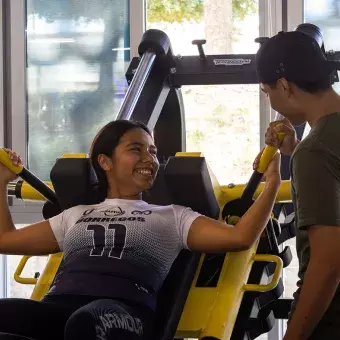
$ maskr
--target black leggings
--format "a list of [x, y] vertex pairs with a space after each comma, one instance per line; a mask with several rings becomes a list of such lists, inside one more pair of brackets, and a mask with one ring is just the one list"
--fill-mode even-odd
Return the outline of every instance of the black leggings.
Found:
[[120, 301], [109, 299], [95, 299], [91, 297], [69, 296], [57, 296], [59, 297], [48, 298], [41, 302], [25, 299], [0, 299], [0, 332], [21, 335], [37, 340], [132, 340], [144, 340], [149, 339], [152, 326], [153, 312], [147, 308]]

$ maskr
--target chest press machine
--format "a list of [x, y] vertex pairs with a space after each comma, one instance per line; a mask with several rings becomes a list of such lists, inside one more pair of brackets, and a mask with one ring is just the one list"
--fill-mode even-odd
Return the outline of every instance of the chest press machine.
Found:
[[[174, 57], [168, 36], [159, 30], [150, 30], [145, 32], [139, 47], [140, 58], [133, 58], [126, 75], [129, 87], [118, 115], [118, 119], [129, 119], [144, 122], [154, 133], [159, 152], [159, 159], [162, 164], [154, 186], [143, 199], [149, 203], [162, 205], [177, 204], [187, 206], [207, 216], [234, 224], [243, 215], [263, 189], [262, 172], [275, 153], [274, 149], [267, 147], [261, 161], [259, 170], [255, 171], [246, 185], [220, 186], [202, 154], [185, 152], [184, 109], [180, 89], [182, 85], [257, 84], [254, 64], [255, 54], [206, 56], [203, 49], [204, 41], [195, 41], [199, 52], [199, 56]], [[263, 235], [251, 250], [236, 253], [220, 254], [200, 254], [182, 251], [174, 263], [159, 293], [153, 340], [168, 340], [188, 337], [202, 339], [233, 340], [254, 339], [272, 328], [276, 318], [287, 318], [291, 300], [279, 299], [284, 291], [281, 277], [282, 268], [288, 266], [292, 259], [289, 247], [280, 252], [280, 245], [288, 239], [295, 236], [293, 220], [280, 225], [274, 215]], [[8, 195], [19, 199], [44, 201], [43, 216], [47, 219], [75, 205], [96, 203], [96, 179], [87, 155], [66, 155], [57, 160], [51, 172], [51, 182], [42, 182], [25, 168], [12, 166], [5, 152], [0, 152], [0, 161], [21, 176], [21, 180], [9, 185]], [[34, 278], [22, 278], [21, 273], [29, 257], [23, 257], [15, 274], [15, 280], [24, 284], [34, 284], [31, 300], [41, 300], [50, 288], [58, 271], [62, 266], [63, 253], [50, 255], [45, 270]], [[290, 201], [290, 181], [282, 181], [277, 199], [277, 203]], [[309, 34], [316, 31], [311, 26], [300, 25]], [[333, 59], [338, 56], [337, 52], [328, 56]], [[6, 335], [0, 335], [0, 339], [6, 339]]]

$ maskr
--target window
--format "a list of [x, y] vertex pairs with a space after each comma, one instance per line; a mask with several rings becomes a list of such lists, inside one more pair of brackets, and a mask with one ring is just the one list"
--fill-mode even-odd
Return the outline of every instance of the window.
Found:
[[[340, 51], [340, 42], [338, 38], [339, 37], [340, 29], [339, 21], [340, 17], [340, 0], [304, 0], [304, 21], [317, 25], [321, 29], [324, 38], [325, 50], [328, 51], [332, 50], [336, 51]], [[333, 87], [340, 93], [340, 84], [336, 83]]]
[[[6, 257], [7, 261], [7, 286], [6, 293], [7, 297], [14, 298], [30, 298], [34, 285], [24, 285], [19, 283], [14, 280], [14, 274], [16, 270], [19, 263], [23, 256], [15, 256], [11, 255]], [[20, 277], [31, 278], [35, 277], [36, 272], [41, 274], [47, 262], [48, 258], [47, 256], [37, 256], [29, 259]], [[16, 228], [24, 227], [24, 225], [16, 225]]]
[[[259, 125], [259, 85], [220, 85], [218, 86], [186, 86], [182, 88], [182, 92], [184, 100], [187, 138], [187, 151], [200, 151], [204, 153], [214, 173], [221, 184], [237, 183], [246, 182], [251, 174], [253, 161], [257, 154], [260, 146]], [[180, 6], [169, 6], [163, 5], [157, 0], [148, 0], [147, 28], [154, 28], [162, 30], [169, 36], [175, 55], [198, 55], [198, 48], [191, 43], [196, 39], [206, 39], [207, 43], [203, 46], [206, 54], [251, 53], [256, 53], [259, 46], [254, 40], [259, 36], [259, 4], [257, 0], [243, 1], [218, 1], [214, 0], [196, 1], [183, 1]], [[160, 5], [164, 13], [159, 14]]]
[[103, 2], [98, 0], [87, 1], [85, 7], [82, 1], [39, 1], [27, 0], [27, 51], [28, 133], [28, 164], [31, 171], [44, 180], [48, 180], [50, 171], [56, 159], [64, 153], [87, 153], [94, 135], [103, 124], [114, 119], [126, 90], [125, 71], [130, 61], [129, 24], [129, 0]]

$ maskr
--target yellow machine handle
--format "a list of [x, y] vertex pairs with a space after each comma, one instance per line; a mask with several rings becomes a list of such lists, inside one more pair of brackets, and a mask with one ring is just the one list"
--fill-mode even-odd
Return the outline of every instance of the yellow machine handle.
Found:
[[275, 255], [260, 254], [256, 254], [253, 258], [254, 263], [255, 262], [273, 262], [277, 265], [276, 266], [271, 283], [265, 284], [248, 284], [244, 285], [243, 289], [244, 291], [259, 292], [263, 292], [261, 293], [267, 292], [272, 290], [278, 285], [281, 274], [283, 267], [283, 262], [281, 258]]
[[16, 270], [14, 274], [14, 277], [15, 281], [21, 284], [36, 284], [38, 280], [37, 278], [25, 278], [21, 277], [22, 272], [27, 262], [31, 257], [32, 256], [23, 256], [18, 265]]
[[24, 168], [23, 165], [17, 166], [13, 165], [9, 155], [7, 153], [4, 149], [0, 148], [0, 163], [1, 163], [14, 173], [18, 175], [22, 172]]
[[[261, 157], [257, 171], [262, 174], [263, 174], [268, 165], [275, 155], [278, 149], [278, 148], [271, 146], [267, 145], [264, 150]], [[279, 132], [277, 135], [280, 143], [282, 142], [285, 136], [285, 133]]]

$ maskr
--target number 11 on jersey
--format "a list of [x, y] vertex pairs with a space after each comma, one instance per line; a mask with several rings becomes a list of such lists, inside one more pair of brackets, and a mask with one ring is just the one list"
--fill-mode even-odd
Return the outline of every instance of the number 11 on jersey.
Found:
[[[109, 251], [108, 257], [114, 258], [121, 259], [122, 254], [125, 247], [126, 239], [126, 226], [122, 224], [109, 224], [106, 230], [105, 226], [97, 224], [92, 224], [87, 227], [87, 231], [92, 231], [93, 241], [93, 247], [90, 253], [90, 256], [103, 256], [106, 249], [110, 250]], [[110, 237], [113, 237], [111, 242]]]

